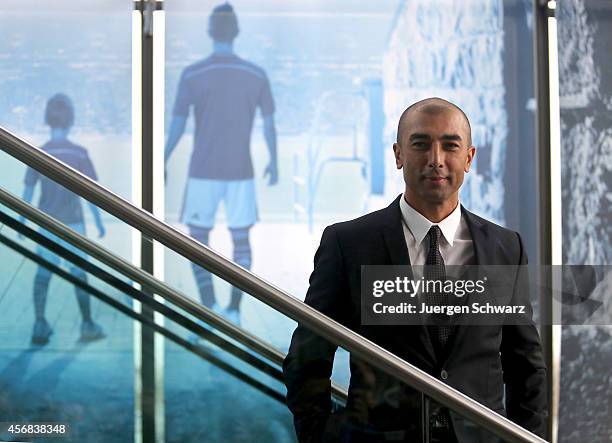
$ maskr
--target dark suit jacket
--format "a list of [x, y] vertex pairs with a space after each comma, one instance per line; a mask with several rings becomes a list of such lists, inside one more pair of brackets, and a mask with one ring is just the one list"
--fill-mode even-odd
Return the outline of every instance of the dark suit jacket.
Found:
[[[543, 435], [547, 413], [546, 372], [536, 325], [457, 326], [451, 348], [444, 361], [437, 361], [426, 326], [363, 326], [360, 321], [361, 265], [410, 265], [409, 257], [401, 223], [400, 196], [388, 207], [351, 221], [331, 225], [324, 230], [314, 261], [314, 268], [305, 302], [325, 314], [435, 377], [441, 378], [442, 369], [447, 373], [446, 383], [531, 431]], [[346, 409], [331, 414], [330, 379], [336, 347], [299, 324], [293, 335], [289, 351], [283, 366], [288, 405], [294, 415], [294, 423], [299, 440], [303, 442], [336, 441], [384, 441], [384, 431], [400, 431], [406, 435], [406, 441], [417, 441], [421, 438], [423, 398], [421, 394], [397, 382], [363, 362], [351, 357], [351, 378]], [[482, 219], [462, 208], [473, 240], [476, 265], [517, 265], [528, 263], [519, 234]], [[451, 411], [455, 432], [459, 441], [489, 441], [478, 429]], [[520, 302], [531, 307], [527, 296]]]

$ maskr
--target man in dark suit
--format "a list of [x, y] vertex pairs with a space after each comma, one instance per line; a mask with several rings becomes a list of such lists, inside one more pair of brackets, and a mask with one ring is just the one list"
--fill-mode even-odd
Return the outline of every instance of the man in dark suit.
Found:
[[[445, 265], [524, 265], [528, 260], [519, 234], [494, 224], [467, 211], [459, 202], [459, 190], [475, 156], [469, 122], [463, 111], [453, 104], [437, 97], [414, 103], [402, 114], [398, 127], [398, 138], [393, 147], [397, 169], [403, 169], [406, 190], [388, 207], [353, 220], [328, 226], [324, 231], [314, 262], [306, 303], [414, 365], [533, 432], [543, 435], [547, 416], [546, 373], [538, 332], [531, 318], [531, 307], [527, 293], [517, 290], [515, 303], [528, 306], [523, 322], [485, 326], [368, 326], [361, 323], [361, 266], [366, 265], [427, 265], [444, 272]], [[492, 436], [452, 411], [351, 356], [351, 377], [347, 407], [331, 413], [330, 380], [336, 347], [300, 324], [294, 333], [288, 355], [283, 366], [289, 408], [293, 412], [296, 431], [300, 442], [341, 441], [414, 441], [451, 442], [494, 441]]]

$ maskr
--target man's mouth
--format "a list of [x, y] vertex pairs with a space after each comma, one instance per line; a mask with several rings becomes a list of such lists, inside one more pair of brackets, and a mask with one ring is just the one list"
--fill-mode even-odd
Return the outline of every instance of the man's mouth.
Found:
[[445, 178], [447, 177], [437, 176], [426, 176], [425, 179], [430, 182], [435, 183], [440, 183], [447, 179]]

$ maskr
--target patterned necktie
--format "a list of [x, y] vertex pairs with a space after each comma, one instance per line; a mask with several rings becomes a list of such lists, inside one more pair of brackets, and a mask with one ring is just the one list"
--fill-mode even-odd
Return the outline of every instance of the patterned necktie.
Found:
[[[429, 249], [425, 264], [424, 275], [426, 280], [440, 281], [444, 282], [446, 278], [445, 264], [439, 249], [439, 243], [441, 232], [439, 226], [433, 225], [428, 232], [429, 242]], [[445, 323], [447, 318], [446, 314], [432, 314], [438, 318], [430, 318], [428, 328], [438, 358], [442, 359], [444, 349], [448, 341], [452, 331], [451, 326], [446, 324], [431, 324], [434, 323]], [[436, 305], [441, 306], [448, 303], [448, 296], [442, 292], [436, 292], [434, 293], [427, 293], [427, 300], [430, 305]]]

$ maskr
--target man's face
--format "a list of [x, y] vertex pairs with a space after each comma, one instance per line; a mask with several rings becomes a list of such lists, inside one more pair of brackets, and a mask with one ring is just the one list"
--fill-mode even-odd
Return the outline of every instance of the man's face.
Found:
[[397, 143], [393, 145], [397, 169], [403, 169], [408, 201], [418, 205], [439, 205], [445, 203], [457, 203], [458, 193], [464, 179], [464, 174], [469, 171], [476, 149], [470, 145], [469, 127], [461, 113], [453, 109], [443, 110], [436, 113], [430, 113], [416, 109], [407, 116]]

